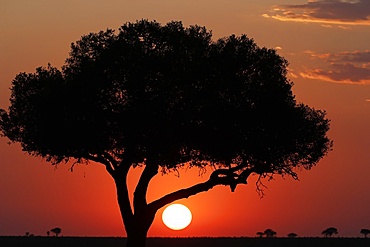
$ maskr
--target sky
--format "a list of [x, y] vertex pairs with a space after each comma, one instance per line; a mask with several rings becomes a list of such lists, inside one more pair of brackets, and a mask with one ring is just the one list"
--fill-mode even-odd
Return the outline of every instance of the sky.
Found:
[[[210, 191], [179, 201], [192, 210], [193, 222], [183, 231], [174, 231], [165, 227], [161, 220], [163, 209], [159, 209], [148, 236], [174, 237], [211, 236], [256, 236], [256, 232], [271, 228], [282, 238], [292, 231], [301, 236], [320, 236], [322, 231], [329, 227], [337, 227], [340, 237], [358, 237], [362, 228], [370, 228], [370, 19], [370, 0], [265, 0], [261, 1], [241, 0], [138, 0], [134, 1], [120, 0], [0, 0], [0, 108], [8, 108], [11, 82], [19, 72], [34, 72], [36, 67], [45, 66], [49, 63], [60, 68], [67, 57], [71, 43], [77, 41], [82, 35], [110, 28], [117, 30], [124, 23], [144, 19], [155, 20], [164, 24], [172, 20], [182, 21], [185, 26], [196, 24], [203, 26], [212, 31], [214, 39], [232, 35], [246, 34], [262, 47], [274, 48], [290, 62], [288, 76], [294, 83], [293, 90], [297, 100], [317, 109], [325, 110], [332, 124], [328, 136], [335, 141], [333, 150], [315, 167], [308, 171], [304, 170], [298, 172], [299, 182], [287, 177], [263, 182], [267, 186], [263, 199], [256, 191], [256, 177], [249, 178], [247, 185], [238, 186], [233, 194], [228, 187], [219, 186]], [[0, 140], [0, 235], [24, 235], [26, 231], [36, 235], [46, 235], [47, 231], [55, 227], [61, 227], [63, 236], [126, 236], [116, 200], [114, 182], [103, 167], [96, 164], [78, 165], [73, 172], [69, 171], [71, 164], [60, 165], [56, 168], [42, 159], [30, 156], [23, 152], [18, 144], [8, 145], [8, 140], [2, 136]], [[173, 174], [155, 177], [149, 186], [148, 201], [153, 200], [169, 192], [207, 179], [211, 171], [200, 177], [197, 170], [182, 170], [179, 178]], [[129, 188], [132, 192], [141, 170], [130, 170]]]

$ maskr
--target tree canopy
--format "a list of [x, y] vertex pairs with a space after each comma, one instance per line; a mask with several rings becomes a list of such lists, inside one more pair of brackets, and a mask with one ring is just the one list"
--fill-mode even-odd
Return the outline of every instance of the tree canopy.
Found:
[[330, 237], [334, 234], [338, 234], [338, 232], [337, 228], [333, 227], [330, 227], [328, 228], [323, 231], [322, 231], [321, 235], [322, 234], [326, 237]]
[[124, 155], [131, 158], [129, 164], [154, 164], [169, 169], [186, 164], [201, 167], [210, 164], [218, 167], [233, 164], [254, 169], [257, 174], [274, 173], [295, 175], [291, 168], [298, 166], [309, 168], [317, 163], [331, 147], [331, 142], [326, 136], [329, 126], [324, 112], [296, 102], [291, 90], [292, 84], [286, 77], [288, 62], [272, 49], [258, 47], [253, 40], [244, 35], [239, 37], [234, 35], [213, 41], [211, 32], [200, 26], [183, 27], [182, 22], [171, 22], [163, 26], [154, 21], [141, 20], [135, 23], [128, 23], [121, 27], [118, 33], [110, 29], [86, 35], [71, 45], [71, 51], [61, 71], [51, 66], [37, 68], [35, 73], [19, 73], [13, 81], [9, 112], [1, 111], [1, 127], [5, 135], [15, 142], [20, 142], [25, 151], [56, 163], [73, 158], [79, 160], [122, 160]]
[[265, 234], [267, 238], [271, 238], [276, 236], [277, 232], [273, 231], [275, 230], [270, 229], [266, 229], [264, 232], [264, 234]]
[[54, 233], [56, 237], [58, 237], [62, 230], [61, 228], [57, 227], [50, 230], [50, 231]]

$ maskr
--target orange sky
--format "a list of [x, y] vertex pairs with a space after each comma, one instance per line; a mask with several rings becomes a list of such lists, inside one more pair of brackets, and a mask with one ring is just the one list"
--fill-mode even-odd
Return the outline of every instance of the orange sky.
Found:
[[[163, 23], [173, 20], [181, 20], [185, 25], [196, 24], [203, 25], [212, 30], [215, 38], [236, 34], [245, 34], [254, 39], [259, 46], [274, 48], [290, 62], [289, 75], [295, 84], [293, 90], [298, 100], [316, 108], [326, 110], [331, 121], [330, 138], [334, 140], [334, 150], [312, 170], [299, 172], [300, 181], [277, 179], [266, 183], [265, 197], [261, 200], [255, 190], [254, 177], [250, 178], [247, 186], [238, 186], [233, 194], [228, 187], [220, 187], [179, 202], [188, 206], [193, 214], [193, 222], [183, 231], [173, 231], [166, 228], [161, 221], [161, 209], [156, 217], [148, 236], [255, 236], [256, 232], [272, 228], [282, 237], [293, 231], [300, 236], [320, 236], [321, 231], [332, 226], [337, 228], [340, 236], [360, 236], [360, 228], [370, 228], [370, 68], [370, 3], [365, 0], [350, 3], [343, 0], [331, 1], [329, 10], [322, 0], [249, 1], [230, 0], [180, 1], [160, 0], [154, 1], [140, 0], [136, 1], [116, 0], [105, 1], [95, 0], [68, 0], [56, 1], [34, 0], [3, 0], [0, 7], [0, 109], [9, 106], [9, 88], [15, 75], [20, 72], [33, 72], [36, 67], [51, 64], [60, 68], [68, 54], [70, 43], [78, 40], [81, 35], [109, 28], [116, 29], [125, 22], [145, 18]], [[23, 153], [17, 144], [7, 145], [7, 138], [0, 138], [0, 235], [23, 235], [27, 231], [37, 235], [45, 235], [50, 228], [61, 227], [63, 235], [94, 236], [125, 236], [116, 200], [113, 181], [101, 166], [94, 164], [77, 166], [72, 173], [68, 171], [69, 165], [61, 165], [56, 169], [46, 162]], [[175, 189], [206, 180], [209, 173], [200, 178], [196, 170], [182, 171], [179, 179], [173, 174], [156, 177], [149, 186], [149, 201]], [[139, 170], [131, 170], [130, 189], [134, 186]]]

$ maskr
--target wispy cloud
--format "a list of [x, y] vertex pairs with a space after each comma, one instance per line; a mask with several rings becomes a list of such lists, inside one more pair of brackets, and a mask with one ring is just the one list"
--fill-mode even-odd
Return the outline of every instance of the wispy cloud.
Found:
[[273, 18], [282, 21], [307, 22], [320, 23], [328, 27], [328, 25], [340, 25], [341, 28], [349, 29], [342, 25], [370, 25], [370, 0], [308, 0], [307, 4], [291, 5], [283, 5], [277, 6], [272, 9], [270, 14], [264, 14], [261, 16], [268, 18]]
[[304, 71], [300, 72], [300, 76], [306, 78], [312, 79], [316, 79], [333, 82], [339, 83], [362, 84], [370, 85], [370, 50], [366, 50], [364, 51], [345, 52], [337, 53], [325, 53], [321, 54], [310, 51], [305, 52], [311, 57], [309, 58], [316, 60], [320, 60], [320, 62], [324, 62], [324, 67], [316, 68], [306, 68]]

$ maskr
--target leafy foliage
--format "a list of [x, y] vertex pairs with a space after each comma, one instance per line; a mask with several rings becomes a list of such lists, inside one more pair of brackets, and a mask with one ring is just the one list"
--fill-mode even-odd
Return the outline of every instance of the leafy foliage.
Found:
[[135, 23], [127, 23], [120, 28], [118, 33], [110, 29], [96, 33], [90, 33], [71, 45], [71, 51], [61, 71], [51, 66], [37, 68], [35, 73], [19, 73], [12, 82], [11, 106], [8, 111], [1, 110], [1, 130], [12, 142], [20, 142], [24, 150], [30, 154], [43, 157], [55, 164], [72, 158], [80, 162], [87, 160], [121, 161], [128, 158], [128, 165], [152, 164], [161, 166], [164, 170], [173, 169], [185, 164], [202, 168], [208, 165], [216, 167], [238, 167], [240, 172], [247, 168], [258, 174], [289, 174], [296, 178], [293, 168], [299, 166], [309, 169], [314, 165], [331, 149], [332, 141], [325, 135], [329, 129], [329, 121], [325, 117], [325, 112], [297, 103], [291, 90], [292, 84], [286, 77], [288, 62], [272, 49], [260, 48], [248, 36], [232, 36], [213, 41], [211, 32], [204, 27], [197, 26], [183, 27], [182, 23], [173, 21], [163, 26], [154, 21], [141, 20]]

